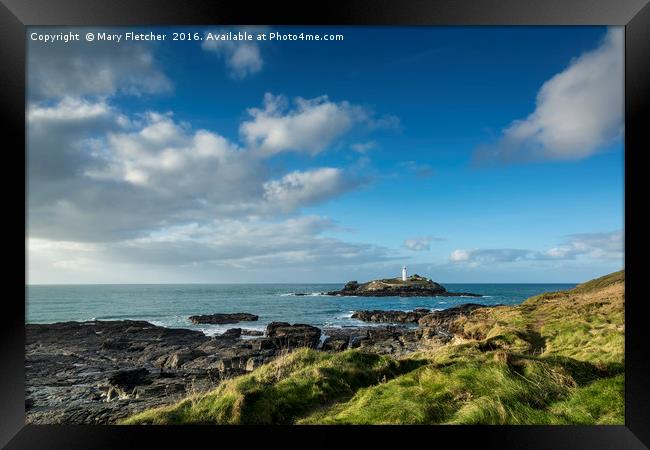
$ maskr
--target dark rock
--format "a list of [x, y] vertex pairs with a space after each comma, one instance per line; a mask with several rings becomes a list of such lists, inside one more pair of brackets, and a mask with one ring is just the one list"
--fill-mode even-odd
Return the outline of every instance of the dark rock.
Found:
[[430, 313], [429, 309], [419, 308], [412, 311], [401, 311], [363, 310], [354, 312], [351, 317], [360, 320], [368, 322], [380, 322], [403, 323], [415, 323], [422, 317]]
[[484, 305], [469, 303], [438, 311], [434, 311], [429, 314], [425, 315], [418, 320], [418, 330], [417, 334], [420, 339], [428, 339], [437, 338], [441, 339], [445, 342], [450, 341], [454, 334], [453, 321], [462, 316], [467, 316], [473, 311], [479, 308], [488, 308], [501, 305]]
[[235, 323], [243, 321], [257, 321], [259, 317], [256, 315], [248, 313], [218, 313], [220, 314], [198, 315], [190, 316], [189, 319], [193, 324], [224, 324]]
[[267, 327], [267, 336], [273, 343], [276, 348], [288, 348], [307, 347], [316, 348], [319, 344], [321, 332], [319, 328], [305, 324], [297, 324], [291, 325], [286, 322], [272, 322]]
[[238, 338], [240, 337], [242, 333], [242, 329], [240, 328], [234, 328], [226, 330], [223, 334], [222, 332], [221, 337], [228, 338]]
[[176, 369], [182, 366], [186, 363], [198, 358], [206, 355], [206, 353], [200, 350], [194, 349], [184, 349], [174, 353], [165, 361], [164, 366], [169, 368]]
[[125, 370], [121, 370], [109, 377], [108, 381], [111, 386], [118, 387], [125, 391], [133, 389], [135, 386], [147, 383], [151, 381], [149, 378], [149, 371], [145, 368], [137, 368], [139, 369]]
[[350, 339], [344, 338], [336, 338], [328, 337], [323, 341], [322, 350], [327, 351], [336, 351], [336, 352], [345, 350], [349, 347]]
[[274, 349], [276, 348], [272, 339], [266, 338], [259, 338], [261, 339], [257, 339], [251, 340], [251, 346], [252, 350], [257, 351], [265, 350], [270, 349]]
[[211, 338], [196, 330], [163, 328], [144, 321], [119, 321], [66, 322], [51, 324], [27, 324], [25, 348], [26, 397], [34, 406], [27, 409], [26, 419], [29, 424], [94, 424], [114, 423], [121, 418], [170, 401], [169, 394], [184, 395], [186, 385], [192, 385], [192, 392], [202, 392], [214, 388], [214, 383], [221, 380], [211, 376], [211, 364], [215, 367], [222, 358], [240, 357], [245, 361], [252, 357], [272, 358], [277, 349], [253, 351], [248, 340]]
[[241, 335], [248, 336], [263, 336], [264, 334], [264, 332], [257, 330], [245, 329], [241, 329]]
[[328, 336], [323, 343], [322, 350], [333, 351], [341, 351], [351, 348], [360, 348], [361, 350], [380, 354], [390, 354], [398, 357], [419, 349], [421, 345], [416, 335], [416, 329], [412, 327], [398, 326], [382, 326], [368, 327], [325, 328], [324, 333]]

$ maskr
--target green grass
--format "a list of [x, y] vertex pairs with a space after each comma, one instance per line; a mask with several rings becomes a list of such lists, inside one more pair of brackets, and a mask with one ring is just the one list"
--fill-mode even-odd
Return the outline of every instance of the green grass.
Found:
[[354, 350], [333, 354], [306, 349], [302, 349], [278, 358], [247, 375], [241, 376], [224, 382], [213, 392], [188, 398], [175, 405], [146, 411], [125, 420], [124, 424], [275, 424], [292, 423], [297, 417], [322, 404], [351, 396], [359, 388], [377, 383], [413, 369], [422, 363], [416, 360], [399, 361], [389, 357], [359, 352]]
[[595, 366], [562, 360], [510, 355], [505, 361], [493, 352], [488, 352], [482, 359], [459, 356], [453, 364], [431, 364], [377, 386], [360, 389], [351, 399], [314, 412], [298, 421], [299, 424], [528, 424], [623, 423], [623, 396], [622, 375], [603, 375]]
[[452, 323], [455, 339], [447, 345], [411, 354], [400, 360], [353, 350], [335, 354], [304, 349], [282, 356], [246, 375], [223, 382], [210, 393], [191, 396], [176, 404], [143, 412], [124, 420], [124, 424], [249, 424], [624, 424], [624, 272], [619, 272], [579, 285], [576, 289], [536, 296], [518, 306], [476, 310]]
[[608, 286], [619, 283], [624, 283], [625, 279], [625, 271], [621, 270], [589, 281], [584, 283], [580, 284], [573, 289], [573, 292], [578, 293], [585, 293], [592, 292], [596, 290], [602, 289]]

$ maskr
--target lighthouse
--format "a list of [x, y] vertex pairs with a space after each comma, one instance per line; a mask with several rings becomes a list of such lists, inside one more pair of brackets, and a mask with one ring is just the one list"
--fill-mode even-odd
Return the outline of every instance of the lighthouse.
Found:
[[403, 266], [402, 269], [402, 281], [407, 281], [407, 271], [406, 266]]

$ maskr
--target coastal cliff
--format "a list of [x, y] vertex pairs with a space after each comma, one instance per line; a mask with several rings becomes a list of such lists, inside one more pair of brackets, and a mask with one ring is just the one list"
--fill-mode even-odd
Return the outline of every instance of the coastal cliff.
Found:
[[356, 281], [349, 281], [341, 290], [327, 292], [327, 295], [341, 296], [385, 297], [388, 296], [411, 297], [452, 296], [481, 297], [479, 294], [467, 293], [460, 293], [448, 292], [444, 286], [425, 277], [415, 274], [404, 280], [400, 278], [384, 279], [374, 280], [361, 284]]

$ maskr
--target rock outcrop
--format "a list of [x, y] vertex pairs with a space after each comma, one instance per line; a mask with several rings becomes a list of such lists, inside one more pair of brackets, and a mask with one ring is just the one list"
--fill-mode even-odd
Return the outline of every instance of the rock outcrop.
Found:
[[470, 303], [438, 311], [434, 311], [429, 314], [422, 316], [418, 321], [418, 336], [422, 339], [432, 338], [438, 336], [451, 337], [454, 333], [452, 322], [462, 316], [468, 316], [473, 311], [479, 308], [488, 308], [492, 306]]
[[417, 323], [419, 319], [430, 313], [431, 311], [425, 308], [417, 308], [412, 311], [401, 311], [367, 310], [355, 311], [350, 317], [367, 322], [377, 322], [400, 323]]
[[291, 325], [286, 322], [272, 322], [267, 327], [266, 334], [276, 348], [282, 348], [305, 347], [316, 348], [320, 341], [321, 331], [319, 328], [305, 324], [297, 324]]
[[[69, 322], [49, 324], [26, 324], [26, 402], [28, 423], [107, 424], [144, 409], [157, 406], [189, 394], [210, 389], [222, 380], [241, 374], [270, 360], [278, 353], [278, 347], [259, 345], [266, 337], [239, 337], [243, 330], [233, 329], [221, 335], [210, 337], [197, 330], [164, 328], [144, 321], [116, 321]], [[300, 343], [300, 339], [286, 339], [283, 344], [290, 346]]]
[[193, 324], [227, 324], [236, 323], [244, 321], [257, 321], [259, 317], [256, 315], [248, 313], [219, 313], [221, 314], [198, 315], [190, 316], [189, 319]]
[[445, 287], [429, 279], [416, 274], [412, 276], [408, 277], [406, 282], [399, 278], [374, 280], [361, 284], [356, 281], [349, 281], [340, 291], [331, 291], [326, 293], [326, 295], [345, 296], [384, 297], [388, 296], [411, 297], [452, 296], [482, 297], [478, 294], [468, 293], [460, 293], [448, 292]]

